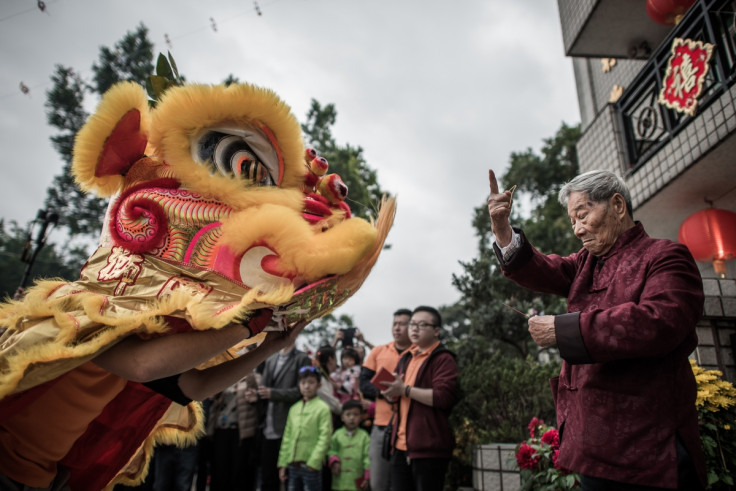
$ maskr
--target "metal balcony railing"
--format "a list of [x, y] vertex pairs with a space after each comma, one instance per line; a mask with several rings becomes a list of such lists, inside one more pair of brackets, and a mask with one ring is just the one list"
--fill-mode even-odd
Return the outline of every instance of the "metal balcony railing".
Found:
[[[653, 54], [649, 61], [625, 91], [616, 104], [616, 108], [623, 134], [629, 168], [632, 173], [646, 162], [705, 108], [733, 84], [736, 77], [736, 2], [728, 0], [699, 0]], [[698, 102], [698, 111], [692, 116], [675, 111], [657, 102], [664, 79], [673, 41], [676, 37], [711, 43], [715, 45], [708, 70]]]

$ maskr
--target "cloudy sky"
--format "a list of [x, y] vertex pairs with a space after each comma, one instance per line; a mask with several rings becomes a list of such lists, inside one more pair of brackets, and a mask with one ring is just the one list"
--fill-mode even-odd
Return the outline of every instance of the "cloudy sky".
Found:
[[[555, 0], [368, 0], [260, 0], [203, 2], [199, 0], [155, 1], [45, 0], [46, 12], [38, 11], [35, 0], [5, 0], [0, 3], [0, 165], [0, 217], [26, 224], [43, 204], [46, 189], [63, 165], [48, 141], [53, 129], [46, 124], [44, 101], [56, 63], [71, 67], [91, 82], [91, 67], [102, 45], [111, 47], [143, 21], [157, 52], [169, 50], [164, 35], [170, 37], [172, 55], [189, 81], [218, 84], [231, 73], [241, 80], [272, 88], [290, 105], [298, 119], [303, 122], [312, 97], [323, 104], [334, 103], [339, 114], [333, 133], [339, 143], [362, 147], [369, 166], [377, 170], [381, 187], [398, 195], [398, 215], [388, 239], [393, 248], [384, 252], [363, 288], [336, 312], [351, 314], [368, 339], [379, 344], [390, 340], [391, 313], [398, 307], [451, 304], [460, 297], [451, 284], [452, 274], [462, 272], [458, 261], [469, 261], [476, 253], [476, 241], [471, 223], [473, 209], [487, 199], [487, 168], [503, 173], [512, 152], [538, 148], [564, 122], [574, 124], [580, 121], [571, 60], [564, 56], [557, 4]], [[31, 89], [26, 96], [18, 89], [21, 81]]]

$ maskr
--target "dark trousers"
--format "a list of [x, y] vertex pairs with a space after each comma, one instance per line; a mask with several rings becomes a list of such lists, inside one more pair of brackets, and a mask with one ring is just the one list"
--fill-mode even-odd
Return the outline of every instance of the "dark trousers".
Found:
[[153, 463], [155, 467], [153, 486], [153, 491], [189, 491], [191, 488], [197, 460], [197, 445], [180, 448], [175, 445], [162, 445], [155, 448]]
[[195, 487], [196, 491], [207, 491], [210, 474], [210, 470], [212, 459], [212, 441], [210, 436], [204, 436], [198, 441], [197, 445], [198, 449], [196, 479], [196, 483]]
[[[677, 449], [678, 483], [677, 490], [688, 491], [702, 491], [703, 487], [700, 481], [694, 464], [687, 450], [678, 438], [676, 439]], [[585, 475], [581, 475], [581, 485], [582, 491], [657, 491], [667, 489], [665, 488], [645, 486], [619, 482]]]
[[269, 440], [264, 438], [262, 442], [260, 466], [261, 468], [261, 491], [280, 491], [280, 483], [278, 469], [278, 457], [282, 439]]
[[321, 470], [314, 470], [306, 468], [306, 466], [288, 466], [288, 472], [287, 491], [322, 491], [322, 482], [321, 478], [322, 474]]
[[257, 477], [260, 465], [261, 443], [261, 436], [257, 430], [256, 436], [240, 440], [241, 470], [239, 477], [241, 483], [240, 488], [244, 491], [256, 491]]
[[239, 489], [239, 478], [238, 474], [242, 465], [239, 450], [239, 432], [237, 427], [224, 429], [220, 428], [215, 429], [212, 437], [213, 451], [213, 455], [211, 465], [210, 491], [230, 491]]
[[406, 451], [395, 450], [391, 460], [390, 479], [392, 491], [442, 491], [444, 486], [445, 476], [449, 463], [449, 459], [439, 458], [413, 459], [407, 460], [408, 455]]

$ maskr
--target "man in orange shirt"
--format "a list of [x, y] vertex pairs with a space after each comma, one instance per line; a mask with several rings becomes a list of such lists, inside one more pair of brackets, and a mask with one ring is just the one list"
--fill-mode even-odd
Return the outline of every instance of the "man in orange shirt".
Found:
[[413, 311], [408, 332], [413, 346], [403, 354], [395, 370], [396, 377], [381, 394], [389, 400], [398, 399], [399, 408], [394, 422], [393, 451], [391, 462], [391, 491], [426, 491], [443, 489], [445, 476], [455, 443], [448, 416], [458, 399], [458, 370], [454, 354], [441, 343], [439, 338], [442, 331], [442, 323], [440, 313], [432, 307], [420, 306]]
[[398, 309], [393, 315], [392, 335], [395, 341], [372, 348], [362, 367], [360, 378], [360, 388], [365, 398], [375, 400], [375, 414], [371, 434], [370, 451], [370, 485], [372, 490], [385, 490], [389, 489], [390, 466], [389, 461], [382, 458], [381, 453], [384, 430], [391, 417], [392, 411], [391, 405], [382, 397], [380, 391], [369, 382], [382, 367], [393, 373], [401, 355], [411, 344], [408, 334], [408, 326], [411, 316], [411, 311], [407, 309]]

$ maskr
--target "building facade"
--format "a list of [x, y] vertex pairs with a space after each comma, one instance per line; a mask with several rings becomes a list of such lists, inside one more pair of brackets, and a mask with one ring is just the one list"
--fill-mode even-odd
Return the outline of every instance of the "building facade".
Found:
[[[683, 221], [695, 212], [712, 207], [736, 212], [736, 2], [729, 0], [696, 0], [676, 25], [661, 25], [647, 14], [647, 0], [558, 0], [565, 53], [572, 58], [581, 114], [582, 136], [577, 145], [580, 170], [608, 169], [623, 177], [631, 190], [635, 219], [642, 222], [650, 236], [678, 240], [678, 232]], [[699, 262], [706, 298], [705, 313], [698, 326], [699, 346], [694, 355], [702, 367], [721, 370], [729, 381], [736, 381], [735, 353], [736, 345], [736, 260], [726, 261], [726, 275], [716, 274], [711, 263]], [[701, 67], [674, 49], [684, 45], [700, 55], [710, 45], [710, 56]], [[683, 102], [665, 96], [692, 90], [698, 95]], [[680, 79], [669, 76], [678, 70], [675, 60], [683, 61], [680, 72], [691, 76]]]

